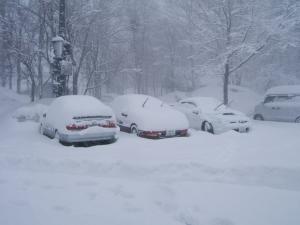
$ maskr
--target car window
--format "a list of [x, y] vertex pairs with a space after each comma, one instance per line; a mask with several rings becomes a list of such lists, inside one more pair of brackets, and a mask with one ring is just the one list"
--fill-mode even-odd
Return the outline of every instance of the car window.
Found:
[[264, 101], [265, 104], [268, 103], [274, 102], [275, 96], [267, 96]]
[[185, 102], [181, 102], [181, 106], [182, 105], [188, 108], [195, 108], [198, 106], [196, 104], [192, 102], [184, 101]]
[[297, 96], [293, 95], [295, 96], [290, 95], [292, 96], [286, 95], [281, 95], [276, 96], [270, 96], [266, 97], [265, 101], [263, 102], [265, 103], [280, 102], [292, 102], [299, 101], [299, 96]]

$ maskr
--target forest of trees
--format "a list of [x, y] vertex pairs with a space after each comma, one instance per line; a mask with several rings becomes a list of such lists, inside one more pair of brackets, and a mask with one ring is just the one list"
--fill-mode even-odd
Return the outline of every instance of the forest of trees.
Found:
[[[222, 82], [224, 91], [224, 103], [228, 102], [227, 88], [229, 84], [246, 86], [261, 91], [278, 84], [296, 83], [300, 81], [300, 4], [298, 0], [83, 0], [67, 0], [67, 17], [66, 38], [73, 45], [72, 64], [63, 69], [70, 70], [71, 75], [68, 81], [69, 92], [75, 94], [89, 94], [101, 98], [104, 92], [122, 94], [128, 92], [143, 93], [158, 96], [177, 90], [182, 91], [192, 91], [204, 85], [204, 80], [208, 78], [218, 79]], [[0, 84], [21, 93], [30, 94], [32, 101], [42, 98], [51, 82], [50, 66], [53, 55], [51, 40], [57, 34], [58, 22], [58, 0], [0, 0]]]

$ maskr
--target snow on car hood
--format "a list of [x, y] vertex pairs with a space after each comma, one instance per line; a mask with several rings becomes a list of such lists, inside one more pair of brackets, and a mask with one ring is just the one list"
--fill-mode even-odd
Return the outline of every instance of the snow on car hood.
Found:
[[168, 107], [164, 107], [150, 108], [150, 109], [146, 107], [145, 108], [141, 108], [135, 109], [132, 113], [134, 116], [140, 130], [149, 131], [156, 131], [175, 130], [179, 130], [188, 129], [188, 121], [184, 114]]
[[222, 119], [224, 121], [249, 121], [249, 118], [247, 116], [240, 112], [229, 108], [224, 108], [226, 109], [218, 110], [214, 111], [213, 113], [218, 119]]

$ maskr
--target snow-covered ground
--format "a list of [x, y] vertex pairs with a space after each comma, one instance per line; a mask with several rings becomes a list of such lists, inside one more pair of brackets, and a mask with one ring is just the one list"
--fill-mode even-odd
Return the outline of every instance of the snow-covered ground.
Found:
[[295, 124], [268, 122], [253, 122], [253, 130], [247, 134], [229, 132], [219, 135], [212, 135], [207, 133], [192, 131], [190, 137], [155, 140], [142, 139], [129, 134], [121, 133], [117, 143], [109, 145], [100, 145], [87, 148], [62, 146], [55, 140], [51, 140], [38, 134], [38, 124], [32, 121], [21, 123], [10, 117], [18, 107], [23, 105], [26, 100], [0, 89], [0, 225], [38, 225], [42, 224], [53, 225], [69, 224], [76, 225], [94, 225], [98, 224], [113, 225], [260, 225], [300, 225], [300, 124]]

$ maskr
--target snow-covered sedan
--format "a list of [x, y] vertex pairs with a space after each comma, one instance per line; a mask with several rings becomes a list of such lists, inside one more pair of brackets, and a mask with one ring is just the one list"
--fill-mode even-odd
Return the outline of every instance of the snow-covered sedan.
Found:
[[111, 108], [105, 105], [96, 98], [89, 96], [73, 96], [65, 96], [55, 99], [49, 107], [47, 113], [43, 114], [43, 118], [40, 125], [40, 132], [45, 135], [51, 138], [57, 138], [63, 145], [70, 145], [81, 142], [102, 141], [108, 141], [112, 142], [116, 140], [119, 130], [116, 124], [115, 116]]
[[208, 97], [196, 97], [194, 98], [190, 98], [179, 101], [174, 107], [185, 114], [189, 120], [190, 128], [201, 130], [212, 133], [219, 133], [230, 130], [234, 130], [240, 132], [248, 132], [250, 129], [250, 125], [249, 118], [242, 113], [238, 111], [232, 109], [226, 106], [216, 99]]
[[112, 103], [111, 105], [115, 113], [117, 118], [117, 122], [122, 131], [126, 132], [135, 133], [139, 136], [154, 139], [159, 138], [179, 136], [187, 136], [188, 132], [188, 121], [184, 114], [176, 110], [165, 104], [160, 100], [150, 96], [144, 95], [132, 94], [117, 97]]

